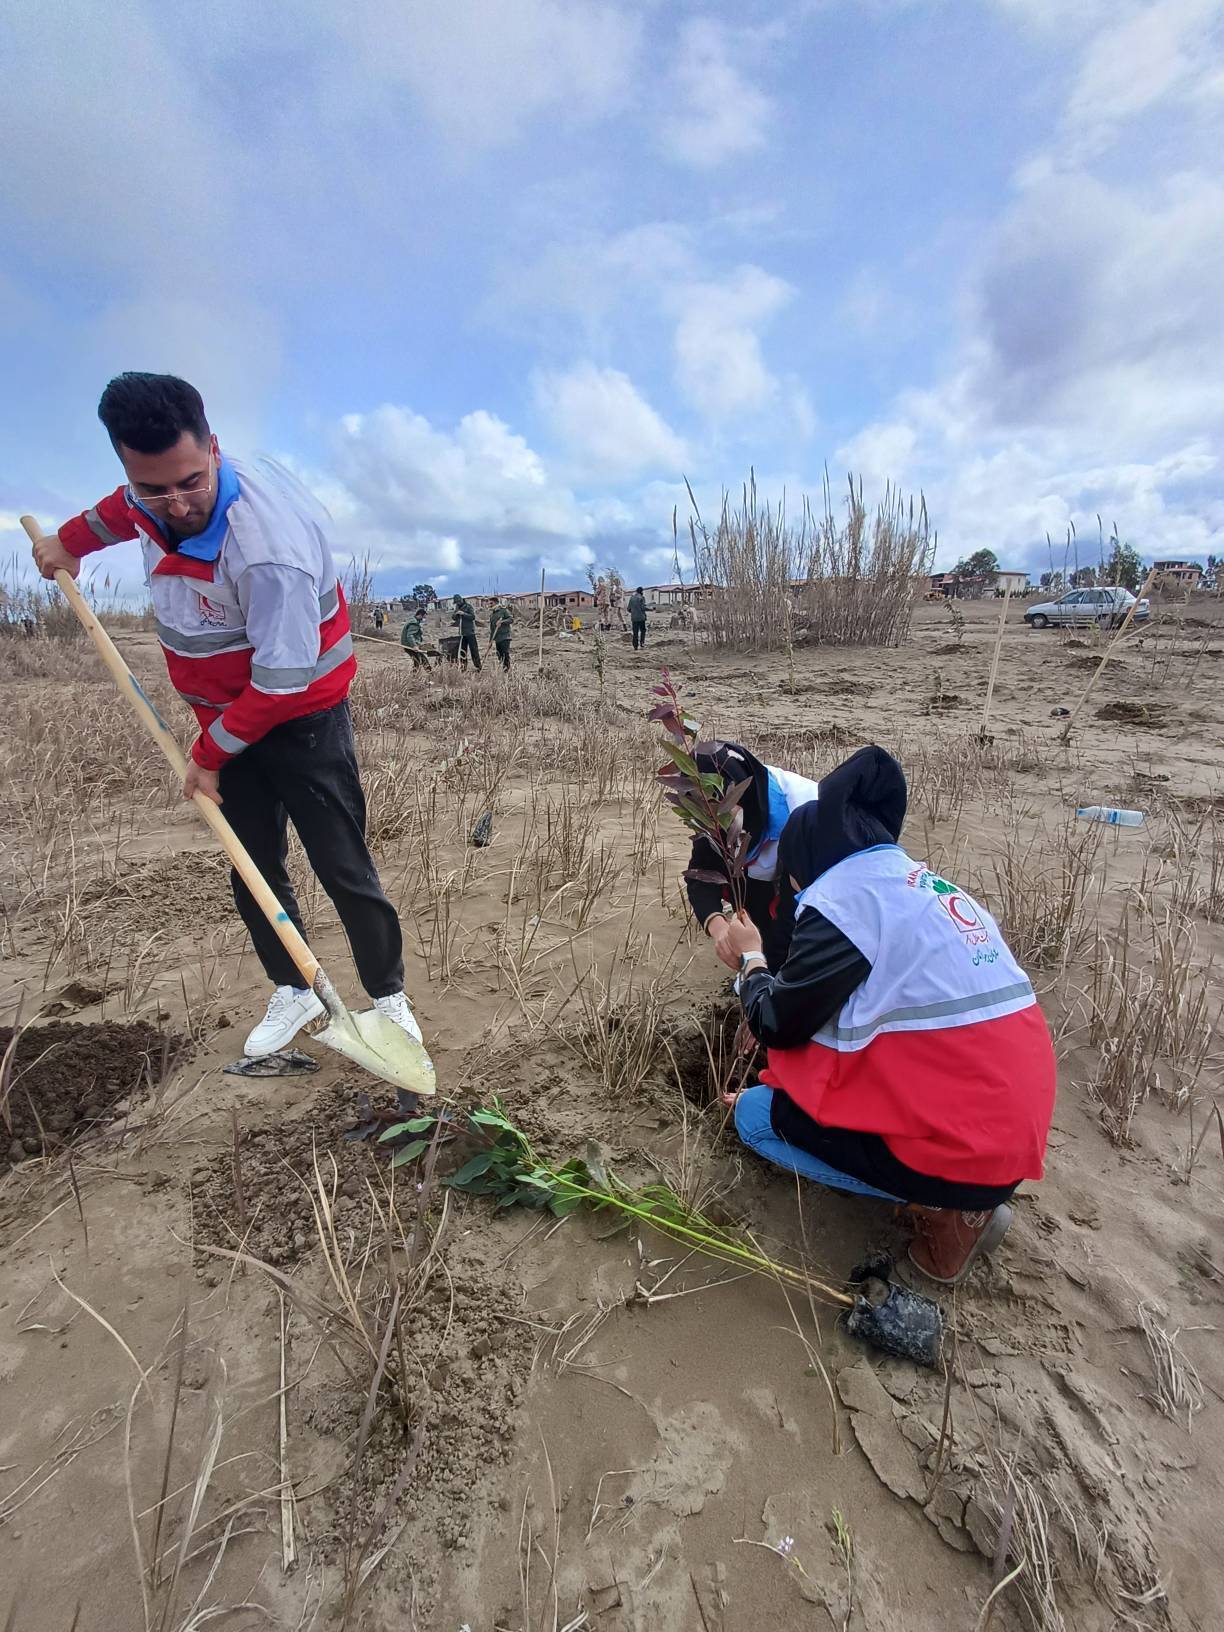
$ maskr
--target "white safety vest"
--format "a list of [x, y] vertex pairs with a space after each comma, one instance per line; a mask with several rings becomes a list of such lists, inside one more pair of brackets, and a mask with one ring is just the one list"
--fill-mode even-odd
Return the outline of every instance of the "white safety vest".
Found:
[[1036, 1003], [1032, 986], [1006, 945], [995, 919], [977, 901], [892, 844], [857, 853], [832, 867], [797, 897], [796, 915], [815, 907], [840, 930], [871, 964], [870, 974], [853, 992], [837, 1016], [812, 1037], [814, 1042], [844, 1053], [861, 1050], [882, 1033], [930, 1031], [960, 1027], [1013, 1014]]

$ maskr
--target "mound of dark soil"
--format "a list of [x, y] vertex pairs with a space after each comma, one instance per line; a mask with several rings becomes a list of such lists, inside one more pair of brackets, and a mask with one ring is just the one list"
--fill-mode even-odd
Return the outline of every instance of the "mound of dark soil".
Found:
[[[194, 1168], [189, 1178], [196, 1242], [236, 1250], [241, 1240], [247, 1253], [283, 1269], [292, 1265], [318, 1244], [315, 1203], [319, 1195], [315, 1171], [316, 1159], [340, 1232], [369, 1214], [367, 1178], [380, 1189], [375, 1163], [385, 1172], [392, 1151], [372, 1138], [354, 1141], [344, 1137], [358, 1126], [358, 1093], [353, 1083], [342, 1081], [320, 1092], [310, 1105], [308, 1116], [250, 1129], [239, 1127], [238, 1150], [227, 1149]], [[449, 1172], [472, 1153], [471, 1141], [461, 1134], [447, 1140], [439, 1155], [438, 1174]], [[226, 1261], [201, 1251], [198, 1266], [225, 1273]], [[415, 1169], [405, 1169], [403, 1183], [412, 1183]]]
[[793, 683], [788, 679], [780, 680], [778, 690], [791, 695], [814, 694], [826, 696], [861, 696], [869, 694], [874, 688], [869, 683], [847, 677], [830, 677], [808, 680], [798, 680]]
[[790, 730], [764, 730], [758, 733], [753, 742], [753, 752], [771, 764], [787, 765], [803, 754], [845, 747], [856, 747], [868, 740], [868, 736], [855, 726], [838, 723], [832, 723], [816, 727]]
[[926, 715], [954, 709], [964, 705], [965, 699], [959, 694], [952, 692], [938, 692], [932, 694], [925, 699], [921, 706], [921, 712]]
[[[1095, 669], [1099, 666], [1103, 652], [1079, 654], [1066, 659], [1068, 666], [1090, 671]], [[1116, 659], [1112, 659], [1105, 672], [1106, 677], [1113, 674], [1126, 678], [1127, 672], [1125, 666]]]
[[[138, 1091], [182, 1053], [182, 1040], [144, 1023], [122, 1024], [115, 1022], [88, 1024], [55, 1021], [26, 1028], [19, 1037], [8, 1071], [5, 1110], [10, 1127], [3, 1128], [0, 1159], [10, 1164], [62, 1148], [83, 1132], [113, 1120], [117, 1105]], [[8, 1049], [14, 1031], [0, 1027], [0, 1056]]]
[[[245, 1237], [245, 1252], [282, 1268], [296, 1262], [317, 1241], [313, 1203], [315, 1155], [330, 1187], [334, 1159], [337, 1184], [337, 1222], [346, 1222], [364, 1191], [372, 1155], [364, 1144], [347, 1142], [343, 1135], [355, 1126], [356, 1093], [343, 1083], [320, 1094], [312, 1104], [310, 1117], [239, 1131], [238, 1149], [221, 1152], [193, 1170], [189, 1179], [196, 1241], [234, 1250]], [[200, 1264], [224, 1270], [225, 1262], [205, 1253], [200, 1255]]]
[[1096, 717], [1100, 720], [1150, 729], [1161, 729], [1170, 723], [1169, 709], [1123, 699], [1111, 702], [1098, 709]]

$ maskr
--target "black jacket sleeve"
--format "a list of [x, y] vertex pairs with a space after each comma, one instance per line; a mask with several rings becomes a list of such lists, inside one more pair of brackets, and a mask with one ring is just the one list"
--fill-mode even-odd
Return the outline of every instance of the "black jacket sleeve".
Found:
[[776, 977], [761, 969], [741, 982], [740, 995], [746, 1020], [759, 1041], [765, 1046], [782, 1049], [802, 1046], [836, 1012], [870, 972], [871, 965], [854, 944], [818, 910], [809, 908], [798, 916], [785, 963]]
[[[699, 925], [703, 927], [711, 916], [720, 912], [724, 902], [723, 888], [714, 884], [686, 879], [685, 886], [689, 904]], [[715, 849], [704, 836], [698, 835], [693, 841], [689, 867], [705, 869], [721, 872], [725, 870]]]

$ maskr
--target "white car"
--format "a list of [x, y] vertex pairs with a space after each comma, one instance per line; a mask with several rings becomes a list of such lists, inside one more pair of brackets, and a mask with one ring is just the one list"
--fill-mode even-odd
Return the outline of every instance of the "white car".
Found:
[[1031, 628], [1042, 629], [1055, 624], [1062, 626], [1096, 624], [1106, 628], [1119, 626], [1133, 603], [1135, 607], [1132, 622], [1140, 622], [1150, 618], [1150, 605], [1146, 598], [1136, 603], [1136, 597], [1128, 590], [1118, 587], [1073, 590], [1054, 601], [1033, 605], [1024, 614], [1024, 620]]

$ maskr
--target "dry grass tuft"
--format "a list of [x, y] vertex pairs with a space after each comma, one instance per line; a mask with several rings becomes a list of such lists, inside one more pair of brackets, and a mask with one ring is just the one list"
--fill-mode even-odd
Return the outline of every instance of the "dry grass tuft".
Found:
[[1102, 882], [1096, 873], [1101, 829], [1091, 824], [1077, 823], [1072, 816], [1057, 827], [1052, 836], [1041, 826], [1025, 838], [1018, 819], [1014, 819], [1002, 835], [992, 867], [993, 884], [983, 883], [981, 895], [998, 919], [1013, 952], [1024, 966], [1063, 969], [1080, 955], [1090, 940]]
[[1153, 1391], [1148, 1397], [1162, 1413], [1174, 1421], [1182, 1422], [1187, 1432], [1191, 1431], [1193, 1418], [1205, 1405], [1204, 1388], [1192, 1363], [1182, 1354], [1179, 1343], [1180, 1327], [1168, 1332], [1165, 1326], [1167, 1314], [1148, 1301], [1141, 1301], [1137, 1307], [1138, 1322], [1146, 1343], [1153, 1373]]

